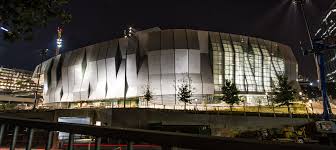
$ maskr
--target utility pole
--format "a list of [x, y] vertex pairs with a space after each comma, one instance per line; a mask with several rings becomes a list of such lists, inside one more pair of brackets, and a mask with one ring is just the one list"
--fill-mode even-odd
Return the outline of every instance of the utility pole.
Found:
[[312, 50], [308, 53], [313, 53], [314, 55], [315, 60], [317, 64], [317, 69], [319, 74], [319, 78], [321, 85], [320, 87], [321, 89], [323, 101], [323, 119], [327, 121], [331, 120], [330, 119], [330, 115], [332, 114], [328, 97], [327, 95], [325, 71], [324, 57], [322, 51], [324, 50], [318, 49], [315, 45], [315, 41], [313, 41], [307, 19], [305, 14], [304, 5], [306, 1], [307, 0], [293, 0], [293, 4], [299, 7], [302, 14], [307, 32], [309, 38], [310, 50]]
[[42, 65], [45, 58], [47, 54], [48, 49], [41, 49], [40, 51], [41, 61], [38, 72], [38, 80], [35, 88], [34, 97], [34, 101], [33, 110], [37, 109], [36, 108], [37, 103], [38, 105], [38, 92], [40, 85], [40, 80], [42, 69]]

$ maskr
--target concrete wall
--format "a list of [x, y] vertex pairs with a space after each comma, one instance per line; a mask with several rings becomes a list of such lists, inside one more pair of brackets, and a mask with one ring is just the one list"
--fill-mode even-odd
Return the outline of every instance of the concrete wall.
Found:
[[212, 135], [221, 136], [232, 136], [227, 132], [238, 132], [250, 130], [255, 130], [263, 128], [280, 128], [286, 125], [301, 125], [313, 121], [306, 118], [295, 118], [291, 119], [286, 117], [281, 117], [273, 118], [275, 117], [241, 116], [222, 115], [214, 114], [198, 114], [180, 111], [165, 111], [153, 109], [112, 109], [98, 109], [100, 110], [90, 109], [85, 110], [59, 110], [43, 112], [5, 113], [3, 115], [19, 117], [41, 119], [46, 120], [57, 121], [57, 117], [90, 117], [93, 123], [96, 121], [101, 121], [103, 126], [114, 126], [130, 128], [140, 128], [145, 129], [149, 123], [157, 123], [162, 122], [163, 124], [186, 125], [209, 125], [212, 131]]

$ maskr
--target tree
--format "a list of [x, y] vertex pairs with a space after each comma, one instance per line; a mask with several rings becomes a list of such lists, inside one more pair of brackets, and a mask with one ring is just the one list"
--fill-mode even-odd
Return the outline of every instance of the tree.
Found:
[[274, 96], [275, 96], [273, 100], [274, 100], [275, 103], [279, 104], [279, 106], [281, 106], [286, 105], [288, 109], [288, 113], [289, 113], [291, 117], [290, 107], [289, 107], [295, 99], [296, 91], [289, 83], [288, 81], [288, 77], [284, 75], [279, 75], [278, 78], [278, 84], [275, 89]]
[[225, 80], [225, 82], [222, 88], [222, 92], [223, 96], [222, 97], [222, 101], [223, 101], [228, 104], [230, 105], [230, 110], [232, 113], [232, 108], [234, 104], [239, 104], [241, 100], [240, 101], [239, 95], [238, 97], [239, 92], [235, 84], [228, 80]]
[[186, 109], [186, 105], [187, 103], [191, 104], [191, 99], [190, 99], [192, 95], [192, 89], [190, 83], [192, 81], [189, 81], [189, 84], [186, 78], [184, 78], [181, 80], [181, 84], [178, 88], [178, 94], [177, 94], [180, 101], [184, 102], [184, 109]]
[[144, 95], [144, 99], [146, 102], [147, 108], [148, 106], [148, 102], [152, 100], [152, 93], [150, 89], [150, 85], [148, 84], [145, 89]]
[[1, 30], [4, 34], [4, 39], [6, 40], [13, 41], [21, 39], [31, 39], [33, 35], [33, 28], [45, 27], [49, 22], [56, 19], [60, 20], [62, 24], [69, 23], [71, 19], [71, 15], [66, 11], [64, 7], [68, 2], [70, 0], [6, 0], [0, 2], [0, 25], [9, 30], [7, 31]]

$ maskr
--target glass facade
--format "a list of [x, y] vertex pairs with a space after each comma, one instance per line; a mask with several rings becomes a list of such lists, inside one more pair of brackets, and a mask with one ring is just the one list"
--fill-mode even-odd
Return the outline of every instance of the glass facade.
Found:
[[[220, 93], [223, 83], [226, 79], [231, 81], [235, 83], [239, 91], [243, 93], [258, 93], [271, 92], [273, 87], [277, 84], [277, 74], [283, 74], [285, 70], [285, 66], [284, 59], [280, 58], [278, 46], [267, 46], [265, 40], [258, 40], [255, 38], [245, 38], [242, 36], [233, 38], [223, 37], [222, 35], [220, 42], [211, 42], [212, 49], [213, 63], [213, 71], [215, 92]], [[277, 52], [274, 55], [273, 52]]]
[[213, 55], [213, 62], [214, 80], [214, 86], [216, 91], [221, 91], [221, 87], [223, 86], [223, 52], [221, 48], [219, 43], [212, 43]]
[[32, 72], [23, 70], [16, 69], [12, 69], [0, 67], [0, 94], [5, 95], [15, 95], [19, 94], [21, 95], [23, 94], [27, 95], [32, 95], [36, 86], [36, 85], [32, 79]]

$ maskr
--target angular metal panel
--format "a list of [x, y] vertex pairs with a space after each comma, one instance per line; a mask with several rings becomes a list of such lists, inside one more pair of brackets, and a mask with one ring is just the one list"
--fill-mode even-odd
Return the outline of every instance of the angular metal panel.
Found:
[[173, 48], [178, 49], [187, 49], [188, 47], [186, 32], [186, 30], [184, 29], [177, 29], [173, 30], [174, 32], [174, 44], [175, 42], [174, 46], [176, 46]]
[[117, 75], [115, 65], [115, 58], [111, 57], [113, 58], [106, 58], [106, 77], [107, 87], [106, 87], [107, 89], [106, 98], [115, 98], [115, 95], [113, 95], [115, 92], [116, 86], [117, 88], [116, 81]]
[[149, 78], [148, 73], [148, 61], [147, 57], [145, 57], [142, 64], [140, 66], [139, 72], [137, 78], [137, 83], [138, 81], [137, 88], [137, 94], [138, 96], [142, 96], [146, 93], [145, 92], [148, 85], [151, 91], [152, 89], [151, 84], [150, 86], [148, 82]]
[[99, 44], [99, 53], [97, 58], [97, 62], [99, 60], [104, 60], [107, 56], [108, 49], [110, 42], [111, 41], [105, 41], [107, 42], [103, 42]]
[[[175, 62], [175, 53], [173, 49], [169, 50], [162, 50], [161, 53], [161, 83], [162, 95], [173, 95], [172, 97], [173, 101], [171, 101], [175, 103]], [[165, 98], [164, 99], [164, 103], [168, 104], [169, 99]]]
[[112, 40], [108, 42], [107, 47], [107, 53], [106, 58], [111, 58], [116, 56], [118, 48], [118, 40]]
[[151, 51], [160, 50], [161, 48], [161, 31], [159, 32], [152, 32], [148, 33], [148, 50]]
[[175, 75], [173, 74], [162, 74], [161, 77], [161, 83], [162, 95], [173, 95], [177, 94], [175, 92], [176, 81], [175, 83]]
[[44, 86], [43, 91], [43, 97], [44, 97], [46, 102], [52, 102], [52, 100], [50, 100], [50, 94], [51, 90], [50, 87], [51, 83], [50, 85], [51, 79], [51, 70], [53, 63], [53, 59], [54, 58], [50, 59], [42, 63], [44, 64], [42, 65], [43, 69], [44, 79], [43, 88]]
[[161, 50], [161, 74], [174, 74], [175, 72], [175, 52], [172, 48], [171, 50]]
[[199, 45], [201, 53], [209, 53], [209, 36], [207, 31], [198, 31], [197, 34], [198, 32], [198, 37]]
[[69, 89], [69, 76], [68, 72], [70, 65], [70, 60], [72, 59], [76, 59], [71, 57], [71, 56], [73, 52], [71, 51], [64, 54], [60, 54], [63, 55], [64, 55], [64, 60], [62, 66], [61, 73], [62, 71], [62, 79], [61, 77], [62, 85], [62, 92], [60, 93], [63, 93], [61, 97], [61, 102], [65, 101], [69, 101], [68, 96], [70, 92]]
[[135, 97], [137, 93], [137, 67], [136, 58], [136, 54], [131, 54], [127, 55], [126, 77], [127, 85], [128, 83], [127, 93], [126, 97]]
[[153, 91], [153, 95], [161, 95], [161, 51], [152, 51], [148, 52], [148, 62], [149, 80], [149, 85], [152, 87]]
[[88, 99], [92, 100], [97, 99], [98, 95], [96, 90], [97, 88], [98, 76], [97, 60], [99, 53], [99, 45], [95, 44], [97, 45], [93, 45], [86, 47], [86, 58], [87, 56], [86, 62], [87, 64], [83, 78], [83, 80], [81, 86], [81, 100], [88, 100]]
[[149, 75], [157, 74], [157, 75], [161, 74], [161, 51], [152, 51], [148, 53], [148, 63]]
[[165, 30], [161, 31], [161, 49], [163, 50], [170, 49], [174, 49], [174, 35], [173, 30]]
[[98, 60], [97, 63], [98, 75], [98, 79], [96, 91], [96, 98], [99, 99], [104, 99], [106, 95], [106, 90], [107, 86], [106, 88], [107, 82], [107, 71], [106, 60], [104, 59], [100, 59], [102, 60]]
[[201, 68], [201, 66], [200, 62], [201, 64], [200, 57], [200, 51], [198, 50], [193, 50], [189, 49], [189, 52], [188, 61], [189, 59], [188, 66], [189, 64], [188, 68], [189, 66], [188, 72], [191, 73], [195, 73], [199, 74], [201, 71], [200, 72]]
[[148, 33], [141, 33], [137, 35], [139, 43], [140, 55], [141, 56], [147, 55], [146, 54], [146, 53], [149, 49], [148, 45], [149, 41], [149, 37]]
[[82, 48], [77, 51], [77, 56], [74, 65], [72, 66], [74, 74], [74, 78], [73, 93], [73, 101], [77, 101], [81, 100], [81, 86], [83, 79], [86, 67], [85, 62], [86, 64], [86, 55], [85, 48]]
[[51, 79], [50, 83], [51, 83], [49, 87], [49, 94], [48, 92], [49, 98], [49, 102], [56, 102], [60, 100], [58, 98], [56, 101], [55, 93], [56, 95], [56, 90], [58, 82], [57, 79], [57, 69], [60, 64], [60, 59], [61, 55], [57, 55], [59, 56], [54, 57], [54, 62], [51, 68]]
[[213, 74], [210, 65], [209, 55], [204, 53], [202, 53], [200, 57], [201, 57], [201, 77], [203, 85], [203, 89], [202, 93], [206, 95], [207, 94], [212, 94], [214, 93]]
[[203, 86], [202, 88], [203, 85], [201, 75], [197, 73], [189, 73], [190, 83], [192, 84], [190, 84], [192, 89], [193, 95], [193, 97], [198, 97], [202, 95], [203, 93], [203, 88], [202, 90]]
[[124, 38], [122, 38], [118, 40], [119, 44], [119, 49], [121, 53], [122, 59], [126, 59], [126, 55], [128, 47], [128, 39]]
[[186, 49], [176, 49], [175, 52], [175, 72], [176, 74], [183, 73], [188, 73], [188, 65], [189, 67], [188, 62], [189, 58], [188, 57], [188, 50]]
[[155, 95], [161, 95], [161, 75], [159, 74], [150, 74], [149, 77], [149, 85], [151, 86], [152, 90], [152, 94]]
[[192, 49], [199, 50], [200, 48], [199, 42], [198, 39], [198, 35], [197, 31], [193, 30], [186, 29], [188, 30], [186, 30], [187, 34], [187, 37], [188, 49]]
[[104, 99], [106, 95], [107, 90], [106, 84], [107, 86], [107, 73], [106, 58], [108, 50], [108, 43], [104, 43], [100, 49], [99, 52], [98, 60], [97, 60], [98, 80], [97, 84], [96, 93], [97, 99]]

